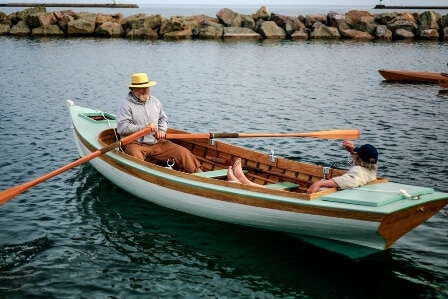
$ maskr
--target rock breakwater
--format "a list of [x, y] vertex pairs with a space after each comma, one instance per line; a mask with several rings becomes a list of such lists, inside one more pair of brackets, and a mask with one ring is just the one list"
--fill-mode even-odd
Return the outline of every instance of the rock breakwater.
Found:
[[168, 19], [158, 14], [148, 15], [142, 13], [130, 16], [125, 18], [121, 13], [111, 14], [82, 12], [76, 13], [71, 10], [64, 10], [52, 12], [47, 12], [45, 7], [40, 6], [27, 9], [7, 15], [0, 11], [0, 35], [23, 36], [88, 36], [149, 39], [289, 39], [298, 40], [321, 39], [391, 40], [431, 40], [448, 41], [448, 15], [442, 15], [435, 11], [426, 11], [422, 13], [396, 12], [386, 12], [372, 15], [369, 11], [351, 10], [343, 14], [332, 12], [302, 16], [290, 16], [271, 13], [267, 7], [263, 6], [251, 15], [241, 14], [226, 8], [220, 9], [214, 17], [202, 15], [188, 16], [173, 16]]

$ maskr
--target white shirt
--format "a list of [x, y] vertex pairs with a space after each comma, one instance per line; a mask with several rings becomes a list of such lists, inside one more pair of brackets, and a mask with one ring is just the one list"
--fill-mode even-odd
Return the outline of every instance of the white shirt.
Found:
[[345, 189], [358, 187], [366, 184], [371, 181], [376, 180], [376, 170], [370, 170], [366, 168], [359, 166], [353, 166], [344, 174], [340, 176], [331, 179], [338, 185], [340, 189]]

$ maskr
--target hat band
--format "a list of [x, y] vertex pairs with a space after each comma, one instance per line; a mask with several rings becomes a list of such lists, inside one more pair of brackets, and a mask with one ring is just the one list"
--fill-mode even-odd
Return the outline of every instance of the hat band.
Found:
[[132, 83], [132, 85], [139, 85], [148, 84], [149, 82], [148, 80], [147, 82], [139, 83]]

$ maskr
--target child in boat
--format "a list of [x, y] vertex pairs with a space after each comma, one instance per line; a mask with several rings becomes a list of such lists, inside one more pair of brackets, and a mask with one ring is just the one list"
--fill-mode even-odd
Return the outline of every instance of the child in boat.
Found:
[[[345, 140], [343, 143], [343, 147], [353, 155], [353, 166], [343, 175], [326, 180], [318, 181], [312, 184], [307, 191], [307, 194], [311, 194], [317, 192], [321, 188], [331, 188], [346, 189], [361, 186], [371, 181], [376, 180], [377, 174], [377, 169], [378, 153], [375, 147], [369, 144], [365, 144], [360, 147], [355, 147], [354, 143], [350, 140]], [[262, 187], [264, 186], [251, 181], [246, 177], [242, 169], [240, 157], [238, 158], [234, 164], [228, 168], [227, 177], [229, 181], [242, 184], [254, 186]]]
[[344, 189], [359, 187], [371, 181], [376, 180], [377, 176], [377, 169], [378, 153], [375, 147], [369, 144], [365, 144], [360, 147], [355, 148], [354, 143], [350, 140], [345, 140], [343, 143], [343, 147], [353, 155], [353, 166], [343, 175], [326, 180], [318, 181], [312, 184], [307, 191], [307, 194], [311, 194], [319, 191], [319, 189], [324, 187], [329, 188], [337, 188], [341, 190]]

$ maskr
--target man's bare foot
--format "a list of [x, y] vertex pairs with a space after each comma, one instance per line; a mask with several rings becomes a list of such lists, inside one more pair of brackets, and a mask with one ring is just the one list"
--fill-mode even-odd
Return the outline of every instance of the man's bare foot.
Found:
[[227, 180], [230, 182], [234, 182], [240, 184], [241, 184], [241, 183], [234, 174], [233, 169], [233, 167], [231, 166], [228, 167], [227, 176]]
[[258, 187], [262, 186], [251, 181], [246, 177], [243, 171], [240, 158], [238, 158], [234, 163], [232, 167], [233, 173], [240, 183], [245, 184], [245, 185], [258, 186]]

